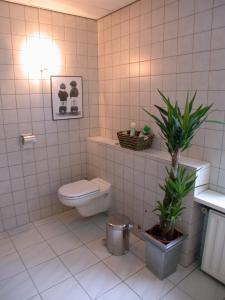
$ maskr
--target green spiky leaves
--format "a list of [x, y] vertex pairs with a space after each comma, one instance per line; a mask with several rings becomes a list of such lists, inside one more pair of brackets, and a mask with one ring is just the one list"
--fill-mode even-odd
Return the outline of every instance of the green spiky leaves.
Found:
[[195, 187], [196, 173], [188, 171], [183, 167], [179, 166], [177, 170], [176, 177], [171, 176], [171, 171], [167, 170], [167, 176], [165, 180], [164, 185], [160, 185], [160, 188], [165, 192], [165, 197], [163, 202], [159, 201], [158, 200], [157, 205], [154, 210], [160, 218], [161, 224], [163, 228], [163, 232], [162, 237], [166, 239], [169, 239], [170, 232], [173, 231], [177, 218], [181, 215], [184, 208], [183, 200], [189, 192], [193, 191], [194, 187]]
[[[168, 96], [167, 98], [162, 92], [158, 90], [164, 103], [163, 107], [155, 105], [159, 113], [160, 117], [156, 116], [145, 109], [143, 110], [153, 119], [160, 129], [162, 137], [171, 156], [171, 169], [167, 171], [167, 176], [164, 183], [161, 187], [165, 194], [163, 201], [158, 201], [155, 210], [160, 219], [160, 224], [161, 238], [165, 240], [169, 240], [173, 238], [174, 229], [177, 218], [181, 215], [184, 208], [183, 200], [187, 194], [195, 188], [196, 172], [189, 172], [183, 167], [179, 166], [179, 154], [190, 146], [193, 138], [195, 134], [200, 127], [207, 119], [212, 105], [206, 106], [201, 105], [194, 109], [194, 103], [196, 96], [196, 91], [192, 97], [187, 93], [184, 109], [181, 111], [177, 101], [173, 104]], [[216, 120], [215, 123], [225, 124]]]
[[156, 123], [159, 127], [161, 131], [161, 136], [164, 140], [168, 150], [171, 155], [177, 151], [183, 151], [189, 147], [194, 136], [196, 132], [202, 124], [207, 118], [212, 105], [206, 106], [201, 105], [194, 109], [193, 106], [196, 96], [196, 91], [192, 97], [187, 93], [184, 110], [181, 113], [177, 100], [174, 105], [173, 105], [169, 97], [167, 97], [158, 89], [159, 94], [160, 94], [165, 106], [165, 108], [155, 105], [160, 114], [161, 118], [154, 115], [145, 109], [144, 110]]

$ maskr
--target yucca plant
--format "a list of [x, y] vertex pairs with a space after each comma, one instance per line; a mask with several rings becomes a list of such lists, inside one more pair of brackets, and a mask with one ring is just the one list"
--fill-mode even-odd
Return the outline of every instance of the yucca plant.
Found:
[[160, 118], [145, 109], [144, 110], [156, 123], [160, 129], [162, 138], [164, 141], [168, 151], [171, 156], [171, 168], [167, 170], [167, 176], [164, 185], [160, 186], [165, 194], [163, 201], [158, 201], [155, 211], [159, 217], [160, 221], [159, 228], [160, 234], [160, 238], [165, 241], [169, 241], [173, 239], [175, 226], [177, 219], [181, 214], [184, 208], [183, 199], [189, 192], [193, 190], [196, 178], [195, 172], [188, 171], [179, 164], [179, 159], [180, 153], [190, 147], [193, 138], [199, 128], [207, 119], [212, 105], [205, 106], [201, 105], [196, 108], [193, 107], [196, 96], [196, 91], [192, 97], [187, 93], [184, 110], [183, 111], [179, 108], [177, 100], [174, 105], [168, 96], [167, 98], [160, 90], [158, 90], [166, 108], [156, 105], [155, 106], [159, 112]]

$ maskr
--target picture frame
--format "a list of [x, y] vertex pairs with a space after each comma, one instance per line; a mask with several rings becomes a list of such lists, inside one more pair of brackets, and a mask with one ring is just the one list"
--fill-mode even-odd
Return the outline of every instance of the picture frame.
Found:
[[82, 76], [56, 76], [52, 75], [50, 78], [51, 84], [51, 92], [52, 114], [52, 119], [57, 120], [76, 119], [83, 118], [83, 80]]

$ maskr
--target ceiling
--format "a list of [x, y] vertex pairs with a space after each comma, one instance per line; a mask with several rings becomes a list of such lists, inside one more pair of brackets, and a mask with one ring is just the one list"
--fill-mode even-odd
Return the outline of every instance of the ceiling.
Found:
[[94, 19], [98, 19], [131, 3], [135, 2], [135, 0], [7, 0], [12, 2], [41, 8], [56, 11], [89, 18]]

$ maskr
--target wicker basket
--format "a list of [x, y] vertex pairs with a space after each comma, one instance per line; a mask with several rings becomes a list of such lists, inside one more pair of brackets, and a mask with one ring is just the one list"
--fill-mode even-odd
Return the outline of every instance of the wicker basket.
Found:
[[147, 149], [151, 147], [154, 136], [153, 134], [146, 135], [141, 137], [138, 136], [140, 132], [136, 132], [136, 135], [132, 137], [130, 135], [130, 131], [118, 131], [117, 134], [121, 147], [131, 149], [136, 151], [141, 150]]

